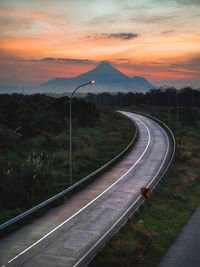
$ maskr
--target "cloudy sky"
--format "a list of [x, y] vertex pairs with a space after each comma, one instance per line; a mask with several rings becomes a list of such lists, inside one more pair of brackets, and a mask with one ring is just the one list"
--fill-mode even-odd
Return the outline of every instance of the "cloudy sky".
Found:
[[94, 68], [102, 61], [106, 60], [128, 76], [138, 75], [146, 78], [151, 82], [157, 82], [165, 80], [195, 79], [200, 81], [200, 0], [69, 0], [0, 0], [0, 85], [16, 84], [22, 86], [35, 85], [57, 77], [73, 77]]

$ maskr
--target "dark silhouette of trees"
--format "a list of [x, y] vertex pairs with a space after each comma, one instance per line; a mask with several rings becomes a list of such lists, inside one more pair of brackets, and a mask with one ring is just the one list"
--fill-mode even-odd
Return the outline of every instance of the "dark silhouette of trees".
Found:
[[178, 97], [180, 106], [185, 106], [193, 108], [194, 107], [200, 107], [200, 90], [195, 90], [189, 87], [187, 87], [177, 90], [173, 86], [165, 89], [153, 89], [145, 93], [133, 92], [123, 93], [121, 92], [117, 94], [102, 93], [98, 94], [88, 94], [86, 99], [98, 105], [106, 105], [114, 107], [119, 106], [135, 106], [146, 105], [158, 107], [161, 106], [166, 107], [170, 104], [172, 107], [176, 106], [177, 96], [178, 93]]
[[[29, 96], [25, 95], [14, 94], [12, 95], [0, 95], [0, 124], [3, 125], [2, 131], [2, 136], [5, 135], [5, 126], [11, 131], [15, 131], [19, 127], [19, 132], [22, 136], [23, 140], [24, 139], [35, 137], [43, 133], [56, 134], [63, 131], [68, 131], [69, 111], [69, 98], [67, 97], [55, 98], [44, 95], [38, 94]], [[82, 99], [73, 98], [72, 105], [72, 117], [77, 127], [89, 127], [94, 126], [100, 115], [94, 104], [89, 102]]]

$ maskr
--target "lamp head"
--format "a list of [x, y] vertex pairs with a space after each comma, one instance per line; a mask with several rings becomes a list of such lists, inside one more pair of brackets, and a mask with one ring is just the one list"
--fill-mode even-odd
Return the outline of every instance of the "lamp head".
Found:
[[91, 79], [90, 84], [94, 84], [95, 82], [96, 81], [92, 80]]

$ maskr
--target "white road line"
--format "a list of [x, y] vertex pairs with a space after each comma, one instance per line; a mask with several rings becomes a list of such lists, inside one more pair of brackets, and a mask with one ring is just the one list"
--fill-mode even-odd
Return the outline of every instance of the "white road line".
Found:
[[108, 191], [116, 184], [128, 174], [138, 163], [144, 155], [146, 152], [150, 144], [151, 137], [150, 132], [148, 128], [145, 123], [144, 123], [139, 119], [135, 117], [136, 120], [140, 121], [141, 124], [147, 129], [148, 135], [148, 141], [147, 145], [142, 154], [132, 167], [124, 174], [114, 183], [99, 195], [86, 205], [77, 212], [74, 214], [69, 218], [56, 227], [51, 231], [45, 235], [40, 239], [27, 248], [10, 260], [7, 262], [10, 263], [15, 260], [20, 256], [22, 255], [33, 247], [35, 246], [58, 229], [64, 225], [66, 223], [73, 218], [78, 214], [85, 209], [95, 201]]
[[[96, 242], [78, 261], [73, 266], [73, 267], [77, 267], [82, 261], [86, 257], [90, 254], [93, 249], [105, 238], [107, 234], [112, 231], [112, 230], [122, 219], [134, 206], [141, 197], [140, 194], [138, 197], [131, 205], [121, 216], [106, 232], [100, 239], [96, 241]], [[156, 122], [157, 125], [161, 128], [165, 135], [167, 142], [167, 151], [165, 155], [164, 159], [159, 169], [156, 174], [148, 185], [148, 188], [155, 179], [163, 166], [165, 161], [168, 154], [169, 148], [169, 143], [167, 135], [160, 125]]]
[[149, 188], [150, 186], [156, 178], [164, 164], [168, 154], [169, 150], [169, 142], [168, 137], [166, 133], [160, 125], [156, 122], [156, 123], [163, 132], [165, 135], [167, 142], [167, 150], [165, 156], [161, 165], [159, 169], [156, 174], [148, 185]]

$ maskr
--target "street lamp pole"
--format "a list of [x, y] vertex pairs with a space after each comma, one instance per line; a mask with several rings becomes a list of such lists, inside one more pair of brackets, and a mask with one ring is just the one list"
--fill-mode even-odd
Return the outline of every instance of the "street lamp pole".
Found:
[[178, 89], [176, 89], [176, 94], [177, 100], [176, 98], [177, 101], [176, 102], [177, 106], [176, 104], [177, 108], [176, 106], [177, 110], [176, 115], [176, 119], [177, 133], [177, 138], [179, 134], [179, 100], [178, 93]]
[[194, 90], [195, 89], [191, 88], [192, 92], [192, 96], [191, 105], [193, 109], [194, 103], [194, 94], [193, 96], [194, 92]]
[[90, 84], [94, 84], [96, 82], [92, 80], [92, 81], [89, 82], [81, 85], [77, 87], [76, 88], [71, 94], [70, 99], [70, 103], [69, 120], [69, 134], [70, 150], [69, 161], [70, 165], [69, 163], [70, 171], [70, 186], [72, 183], [72, 99], [74, 94], [78, 89], [82, 87]]
[[168, 124], [170, 127], [170, 92], [168, 92]]
[[153, 117], [155, 114], [155, 95], [153, 91]]
[[134, 92], [134, 107], [136, 107], [136, 96], [137, 92], [132, 88], [132, 89]]
[[170, 126], [170, 90], [166, 85], [164, 87], [166, 93], [167, 91], [168, 97], [168, 126]]

